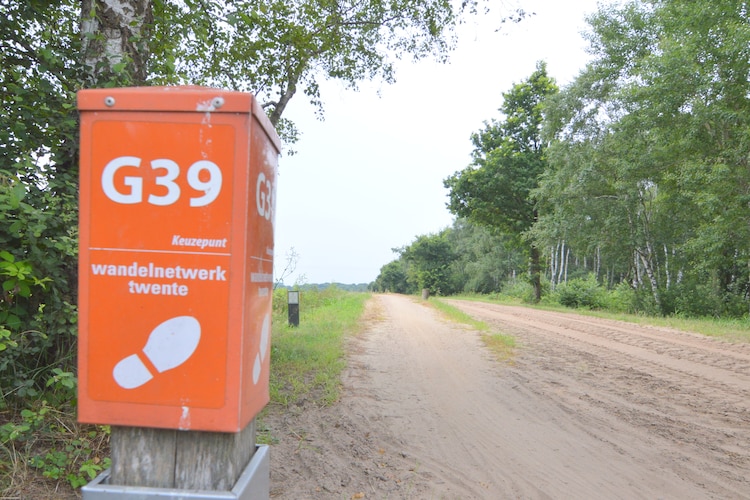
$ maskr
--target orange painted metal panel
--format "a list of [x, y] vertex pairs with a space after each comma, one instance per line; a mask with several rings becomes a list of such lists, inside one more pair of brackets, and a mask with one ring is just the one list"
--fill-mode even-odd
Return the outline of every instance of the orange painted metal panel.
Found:
[[118, 425], [235, 432], [243, 428], [268, 401], [273, 255], [273, 233], [276, 177], [279, 140], [262, 111], [250, 94], [194, 87], [174, 88], [86, 89], [77, 95], [81, 119], [81, 161], [79, 289], [79, 421]]

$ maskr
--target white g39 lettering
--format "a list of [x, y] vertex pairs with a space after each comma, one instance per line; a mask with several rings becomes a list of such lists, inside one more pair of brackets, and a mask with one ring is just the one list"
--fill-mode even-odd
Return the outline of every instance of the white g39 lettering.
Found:
[[[190, 206], [195, 207], [205, 206], [213, 202], [218, 196], [221, 190], [222, 182], [222, 174], [220, 168], [214, 163], [206, 160], [202, 160], [192, 164], [187, 173], [188, 184], [194, 189], [198, 191], [203, 191], [204, 195], [199, 197], [190, 199]], [[201, 181], [200, 174], [204, 170], [209, 173], [209, 177], [207, 181]]]
[[122, 204], [134, 204], [142, 201], [142, 196], [143, 180], [139, 177], [126, 176], [123, 181], [125, 185], [130, 187], [130, 193], [125, 193], [119, 192], [114, 185], [114, 177], [119, 168], [131, 166], [139, 169], [141, 160], [136, 157], [125, 156], [116, 158], [110, 161], [105, 167], [103, 171], [101, 180], [104, 193], [114, 202]]
[[156, 159], [151, 162], [152, 169], [166, 169], [165, 175], [157, 177], [155, 181], [157, 185], [166, 187], [167, 191], [167, 195], [159, 196], [151, 194], [148, 198], [148, 203], [159, 206], [166, 206], [174, 204], [179, 198], [180, 194], [180, 186], [174, 182], [178, 177], [180, 173], [179, 165], [173, 161], [168, 159]]
[[272, 211], [272, 199], [273, 187], [271, 181], [267, 179], [265, 175], [261, 172], [258, 177], [256, 188], [256, 204], [259, 214], [267, 220], [270, 220]]
[[[130, 189], [122, 191], [115, 186], [115, 176], [118, 170], [124, 167], [141, 168], [141, 158], [130, 156], [123, 156], [111, 160], [103, 170], [101, 180], [102, 189], [106, 196], [115, 203], [126, 204], [135, 204], [143, 202], [144, 188], [144, 182], [142, 177], [134, 174], [124, 176], [122, 183]], [[190, 198], [189, 203], [190, 207], [200, 207], [208, 205], [217, 199], [221, 191], [223, 179], [221, 169], [213, 162], [206, 160], [199, 160], [189, 167], [186, 175], [187, 183], [190, 188], [203, 194], [199, 196]], [[156, 177], [154, 181], [155, 185], [166, 189], [166, 195], [149, 194], [147, 198], [147, 203], [158, 206], [169, 206], [179, 201], [181, 194], [181, 189], [177, 181], [180, 176], [181, 170], [179, 165], [171, 159], [156, 159], [149, 162], [152, 170], [164, 170], [164, 174]], [[204, 170], [209, 174], [206, 180], [201, 180], [201, 174]]]

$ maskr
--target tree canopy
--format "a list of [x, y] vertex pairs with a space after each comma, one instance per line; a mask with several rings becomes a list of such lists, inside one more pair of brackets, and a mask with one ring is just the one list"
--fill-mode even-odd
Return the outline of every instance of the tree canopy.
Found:
[[549, 106], [548, 136], [554, 142], [549, 152], [550, 166], [536, 194], [549, 208], [533, 231], [538, 241], [548, 244], [558, 239], [567, 239], [581, 256], [597, 250], [612, 271], [637, 288], [648, 290], [656, 310], [666, 313], [692, 309], [685, 297], [697, 294], [717, 299], [717, 310], [732, 310], [731, 302], [747, 303], [750, 224], [748, 151], [750, 147], [750, 30], [747, 1], [694, 2], [670, 1], [638, 1], [602, 9], [592, 17], [589, 38], [595, 59]]
[[319, 83], [323, 79], [337, 79], [352, 87], [366, 78], [394, 82], [394, 63], [401, 58], [435, 57], [443, 61], [453, 46], [455, 27], [484, 4], [484, 0], [455, 3], [439, 0], [369, 1], [329, 0], [257, 1], [241, 0], [63, 0], [57, 2], [0, 0], [0, 23], [2, 106], [0, 110], [0, 276], [4, 285], [0, 303], [0, 380], [9, 393], [24, 396], [42, 388], [52, 368], [74, 371], [76, 330], [77, 264], [78, 119], [74, 94], [82, 88], [145, 85], [197, 84], [253, 92], [288, 143], [295, 141], [296, 129], [282, 118], [288, 102], [298, 93], [306, 95], [322, 111]]
[[[466, 16], [476, 12], [483, 0], [454, 3], [441, 0], [369, 1], [333, 0], [273, 0], [262, 2], [250, 0], [132, 0], [125, 2], [111, 0], [84, 0], [84, 32], [91, 27], [96, 34], [89, 37], [92, 41], [83, 45], [98, 47], [97, 39], [114, 17], [124, 10], [129, 14], [120, 21], [119, 31], [128, 33], [130, 42], [109, 45], [125, 49], [126, 58], [116, 57], [117, 64], [124, 64], [123, 70], [146, 77], [134, 80], [155, 83], [198, 84], [251, 92], [258, 98], [275, 126], [283, 125], [282, 116], [290, 100], [299, 92], [307, 96], [321, 113], [323, 109], [319, 89], [320, 79], [336, 79], [355, 89], [362, 80], [378, 79], [390, 83], [395, 79], [394, 63], [404, 57], [419, 59], [430, 56], [444, 61], [455, 42], [454, 29]], [[113, 36], [120, 40], [117, 28], [113, 26]]]
[[[474, 146], [472, 165], [444, 180], [445, 187], [449, 189], [448, 209], [456, 215], [521, 238], [524, 232], [531, 228], [538, 216], [537, 206], [531, 194], [546, 166], [545, 147], [541, 137], [544, 106], [547, 98], [556, 93], [558, 89], [553, 79], [548, 76], [545, 63], [539, 62], [535, 71], [526, 81], [515, 85], [511, 90], [503, 94], [503, 103], [499, 109], [504, 118], [486, 123], [484, 129], [472, 135], [471, 139]], [[539, 255], [533, 242], [529, 248], [531, 274], [537, 297], [542, 297], [539, 273]]]
[[[627, 289], [633, 310], [659, 314], [719, 315], [742, 316], [750, 312], [750, 19], [748, 2], [737, 0], [632, 0], [602, 6], [588, 19], [591, 62], [560, 92], [537, 90], [535, 101], [509, 98], [522, 89], [518, 85], [506, 95], [501, 120], [493, 121], [471, 137], [475, 148], [472, 164], [445, 180], [449, 193], [448, 208], [469, 224], [491, 228], [494, 237], [524, 238], [533, 263], [533, 248], [538, 249], [540, 265], [551, 294], [560, 294], [568, 279], [581, 280], [579, 290], [588, 289], [593, 280], [623, 296]], [[458, 263], [480, 261], [462, 238], [453, 249]], [[454, 265], [458, 288], [468, 289], [469, 277]], [[488, 268], [480, 282], [491, 283]], [[506, 284], [514, 281], [504, 272]]]
[[453, 43], [452, 31], [467, 5], [456, 8], [450, 3], [439, 0], [395, 2], [376, 0], [366, 2], [331, 0], [258, 1], [187, 0], [184, 7], [171, 2], [157, 2], [157, 19], [162, 16], [173, 19], [170, 31], [165, 30], [161, 39], [176, 38], [190, 43], [175, 44], [175, 70], [183, 80], [253, 92], [267, 107], [272, 123], [277, 123], [291, 98], [300, 90], [320, 106], [319, 82], [321, 78], [336, 78], [355, 88], [358, 81], [377, 78], [392, 82], [394, 78], [393, 62], [404, 54], [418, 59], [430, 54], [444, 60]]

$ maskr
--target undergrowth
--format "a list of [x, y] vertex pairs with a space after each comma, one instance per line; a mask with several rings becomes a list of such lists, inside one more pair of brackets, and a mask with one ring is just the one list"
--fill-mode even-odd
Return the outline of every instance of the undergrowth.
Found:
[[[74, 490], [88, 483], [104, 470], [110, 466], [109, 451], [109, 427], [77, 424], [75, 408], [69, 403], [74, 400], [74, 386], [66, 388], [67, 401], [60, 401], [60, 391], [49, 391], [42, 395], [51, 399], [4, 400], [4, 406], [0, 413], [0, 498], [75, 498]], [[75, 379], [67, 378], [69, 382]]]

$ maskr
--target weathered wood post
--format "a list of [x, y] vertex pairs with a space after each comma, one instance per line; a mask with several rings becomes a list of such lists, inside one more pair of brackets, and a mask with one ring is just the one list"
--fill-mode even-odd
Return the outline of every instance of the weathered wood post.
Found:
[[268, 448], [256, 447], [254, 418], [268, 401], [273, 272], [275, 184], [280, 141], [261, 108], [250, 94], [197, 87], [146, 87], [84, 90], [77, 96], [81, 119], [81, 155], [79, 282], [79, 422], [111, 424], [112, 468], [83, 489], [85, 499], [186, 497], [191, 499], [268, 497]]

